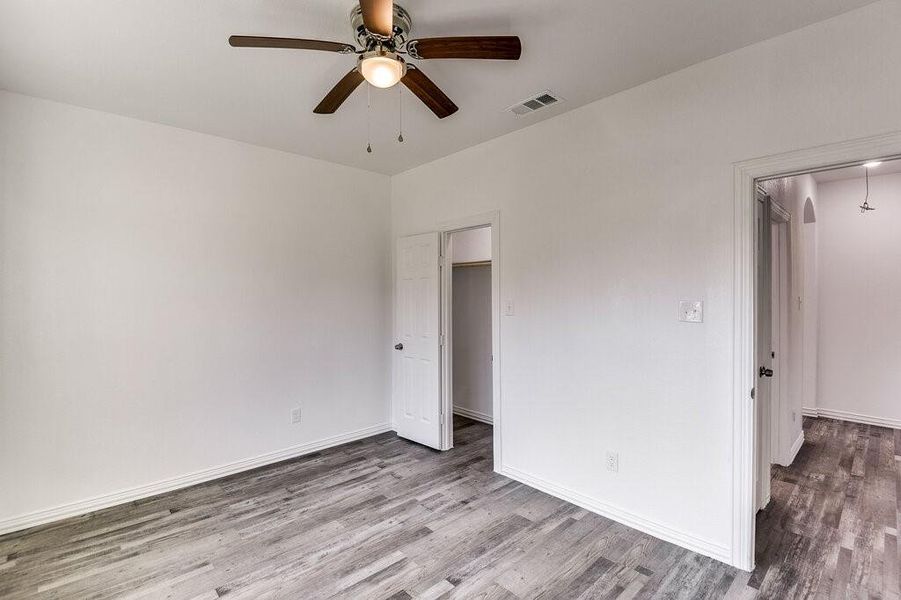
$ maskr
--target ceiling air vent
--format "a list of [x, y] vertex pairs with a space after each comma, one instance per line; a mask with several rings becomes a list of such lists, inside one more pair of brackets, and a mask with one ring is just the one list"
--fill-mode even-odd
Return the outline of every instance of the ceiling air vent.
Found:
[[543, 91], [529, 98], [515, 104], [506, 109], [518, 116], [526, 115], [551, 105], [562, 102], [563, 99], [549, 91]]

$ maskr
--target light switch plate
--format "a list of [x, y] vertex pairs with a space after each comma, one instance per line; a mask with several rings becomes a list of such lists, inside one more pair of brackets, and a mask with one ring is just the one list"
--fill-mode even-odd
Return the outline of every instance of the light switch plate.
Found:
[[513, 316], [515, 315], [515, 311], [514, 302], [511, 300], [507, 300], [507, 301], [505, 305], [505, 315], [508, 316]]
[[680, 301], [679, 308], [679, 321], [686, 322], [699, 323], [703, 322], [703, 301]]

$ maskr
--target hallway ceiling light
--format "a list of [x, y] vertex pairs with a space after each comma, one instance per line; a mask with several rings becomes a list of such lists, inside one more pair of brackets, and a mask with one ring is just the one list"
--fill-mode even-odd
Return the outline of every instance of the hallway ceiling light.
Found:
[[860, 210], [862, 214], [866, 213], [866, 212], [875, 210], [875, 208], [869, 206], [868, 202], [869, 192], [869, 169], [873, 167], [877, 166], [882, 163], [878, 161], [872, 161], [863, 165], [865, 169], [866, 193], [865, 199], [862, 205], [859, 206]]
[[874, 168], [882, 164], [882, 161], [869, 161], [871, 162], [864, 163], [863, 167], [864, 166], [867, 169]]

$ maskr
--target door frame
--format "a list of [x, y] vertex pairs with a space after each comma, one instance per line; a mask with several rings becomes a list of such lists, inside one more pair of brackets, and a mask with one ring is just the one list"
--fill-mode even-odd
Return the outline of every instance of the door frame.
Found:
[[441, 399], [444, 418], [442, 435], [443, 449], [447, 450], [453, 447], [452, 335], [451, 326], [452, 288], [452, 257], [448, 256], [447, 247], [452, 233], [486, 226], [491, 228], [492, 258], [491, 256], [492, 374], [493, 465], [494, 472], [500, 472], [503, 464], [501, 459], [502, 445], [502, 412], [500, 370], [500, 276], [501, 268], [500, 245], [500, 215], [498, 210], [462, 218], [446, 221], [439, 224], [441, 257], [441, 334], [444, 341], [440, 358], [441, 370]]
[[732, 396], [733, 420], [732, 565], [751, 572], [755, 564], [755, 462], [756, 444], [754, 426], [755, 403], [751, 394], [756, 382], [755, 312], [756, 308], [754, 273], [754, 237], [756, 233], [754, 213], [758, 181], [859, 164], [867, 160], [901, 158], [901, 131], [782, 153], [735, 163], [733, 167], [734, 194], [733, 199], [733, 386]]

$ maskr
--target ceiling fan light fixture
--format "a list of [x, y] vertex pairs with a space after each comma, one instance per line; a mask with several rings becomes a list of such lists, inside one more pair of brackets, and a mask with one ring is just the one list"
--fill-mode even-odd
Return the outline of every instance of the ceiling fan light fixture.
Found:
[[459, 107], [417, 66], [408, 65], [400, 55], [418, 60], [445, 59], [519, 60], [522, 49], [520, 39], [516, 36], [458, 36], [409, 39], [413, 21], [408, 12], [392, 0], [357, 0], [350, 14], [350, 24], [360, 48], [345, 43], [311, 39], [234, 35], [229, 37], [229, 44], [234, 47], [273, 48], [286, 48], [358, 55], [357, 64], [339, 80], [312, 111], [317, 114], [334, 114], [363, 81], [368, 81], [367, 91], [372, 86], [385, 89], [402, 82], [439, 120], [455, 113]]
[[391, 52], [371, 51], [361, 55], [359, 66], [360, 72], [368, 83], [379, 88], [389, 88], [395, 85], [402, 79], [406, 72], [406, 63], [396, 54]]

